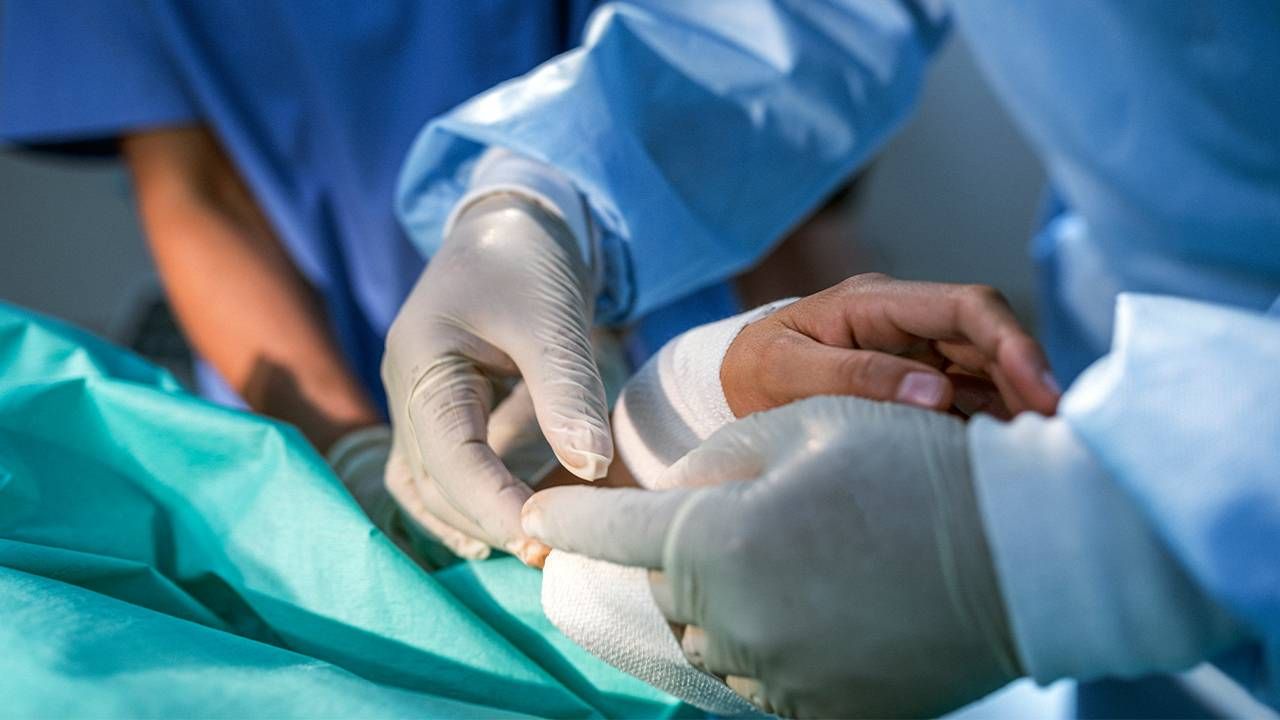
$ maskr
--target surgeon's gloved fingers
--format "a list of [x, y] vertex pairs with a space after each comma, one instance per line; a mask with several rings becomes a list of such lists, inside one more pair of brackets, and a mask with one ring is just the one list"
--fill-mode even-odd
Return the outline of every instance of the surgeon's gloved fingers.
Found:
[[532, 399], [527, 386], [524, 382], [518, 382], [492, 412], [488, 424], [488, 444], [501, 459], [513, 475], [530, 485], [535, 487], [558, 462], [538, 425]]
[[[532, 316], [529, 341], [510, 351], [529, 390], [538, 422], [548, 442], [563, 466], [575, 475], [588, 481], [604, 477], [613, 458], [613, 443], [609, 425], [605, 390], [589, 339], [585, 300], [579, 296], [574, 301], [542, 302], [543, 307]], [[554, 263], [549, 263], [544, 272], [555, 275]]]
[[478, 560], [488, 557], [490, 549], [487, 544], [467, 535], [439, 518], [429, 509], [416, 484], [410, 475], [403, 459], [394, 453], [388, 465], [386, 480], [387, 490], [400, 508], [406, 522], [412, 522], [429, 535], [437, 539], [456, 555], [465, 559]]
[[703, 490], [677, 490], [655, 491], [632, 489], [595, 488], [584, 486], [562, 486], [535, 493], [523, 509], [524, 532], [551, 547], [623, 565], [653, 568], [661, 568], [666, 539], [681, 508]]
[[[425, 510], [425, 520], [421, 525], [433, 533], [453, 552], [464, 559], [483, 559], [489, 556], [490, 543], [483, 539], [487, 536], [474, 522], [460, 513], [442, 493], [439, 485], [429, 478], [418, 478], [415, 487], [422, 506]], [[441, 524], [448, 529], [447, 533], [440, 529]]]
[[559, 460], [572, 473], [588, 481], [603, 477], [613, 456], [605, 389], [590, 340], [591, 316], [590, 271], [572, 232], [563, 220], [527, 198], [499, 195], [478, 201], [461, 216], [457, 232], [463, 236], [475, 231], [477, 237], [522, 238], [511, 252], [495, 259], [518, 284], [514, 287], [493, 289], [519, 304], [492, 318], [488, 333], [515, 364], [531, 395], [539, 425]]
[[489, 411], [493, 398], [493, 389], [489, 380], [466, 357], [444, 354], [423, 371], [410, 396], [407, 415], [410, 435], [418, 444], [425, 471], [451, 506], [479, 530], [479, 538], [493, 546], [507, 551], [527, 562], [545, 557], [547, 548], [526, 538], [520, 526], [520, 510], [531, 491], [528, 486], [512, 475], [487, 443]]
[[472, 468], [474, 473], [466, 486], [448, 486], [438, 483], [442, 495], [454, 509], [474, 522], [481, 538], [492, 546], [507, 551], [531, 566], [540, 566], [549, 550], [544, 544], [528, 537], [521, 527], [521, 510], [533, 491], [529, 486], [511, 474], [502, 462], [486, 443], [468, 443], [454, 449], [455, 465]]

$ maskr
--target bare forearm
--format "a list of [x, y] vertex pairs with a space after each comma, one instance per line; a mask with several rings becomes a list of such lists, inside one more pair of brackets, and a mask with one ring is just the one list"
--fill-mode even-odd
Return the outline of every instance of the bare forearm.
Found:
[[173, 307], [192, 343], [253, 409], [295, 424], [322, 450], [347, 430], [377, 421], [377, 412], [345, 363], [327, 327], [320, 302], [283, 249], [253, 199], [209, 134], [195, 128], [159, 131], [125, 140], [125, 152], [137, 183], [139, 204], [151, 250]]

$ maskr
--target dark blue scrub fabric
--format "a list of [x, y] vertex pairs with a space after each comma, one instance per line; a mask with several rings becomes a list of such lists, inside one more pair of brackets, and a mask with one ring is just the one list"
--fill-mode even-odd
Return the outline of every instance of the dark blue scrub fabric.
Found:
[[[378, 369], [385, 332], [424, 263], [407, 241], [393, 213], [393, 182], [413, 138], [429, 119], [497, 83], [518, 76], [577, 42], [594, 0], [527, 1], [523, 0], [327, 0], [320, 2], [277, 0], [6, 0], [0, 42], [0, 137], [20, 144], [94, 151], [109, 150], [120, 134], [161, 126], [202, 123], [211, 127], [246, 180], [299, 268], [323, 297], [335, 333], [354, 370], [375, 397], [382, 398]], [[669, 319], [657, 331], [664, 339], [691, 324], [667, 327]], [[692, 304], [700, 308], [725, 300], [714, 294]], [[735, 310], [731, 302], [710, 312], [717, 318]], [[206, 391], [218, 383], [203, 367]], [[227, 402], [226, 390], [211, 395]]]

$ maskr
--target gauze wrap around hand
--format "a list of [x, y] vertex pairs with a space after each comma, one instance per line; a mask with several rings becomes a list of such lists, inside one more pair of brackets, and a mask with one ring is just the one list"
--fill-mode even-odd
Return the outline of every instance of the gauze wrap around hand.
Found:
[[675, 489], [659, 491], [562, 487], [537, 494], [525, 508], [525, 530], [553, 547], [633, 567], [662, 571], [649, 579], [656, 603], [666, 620], [686, 626], [681, 645], [686, 656], [767, 711], [795, 717], [926, 716], [960, 707], [1019, 677], [1020, 670], [972, 486], [964, 427], [957, 419], [934, 412], [852, 398], [818, 397], [757, 414], [725, 427], [669, 469], [660, 483]]
[[[609, 663], [703, 710], [722, 716], [757, 714], [757, 710], [716, 678], [690, 665], [651, 594], [646, 570], [553, 550], [545, 563], [541, 602], [549, 619], [570, 638]], [[612, 417], [618, 456], [641, 487], [655, 489], [669, 466], [734, 419], [720, 385], [720, 364], [729, 345], [743, 327], [792, 301], [785, 300], [688, 331], [672, 341], [638, 371], [622, 390]]]
[[382, 370], [395, 438], [387, 479], [410, 478], [391, 491], [412, 519], [462, 557], [481, 558], [493, 547], [504, 549], [533, 564], [539, 564], [546, 549], [526, 537], [520, 528], [520, 510], [531, 490], [510, 472], [490, 446], [489, 417], [495, 401], [495, 383], [520, 376], [531, 398], [538, 426], [561, 463], [575, 475], [590, 480], [604, 476], [613, 454], [604, 389], [589, 340], [592, 293], [589, 264], [567, 224], [550, 208], [532, 197], [500, 191], [481, 195], [460, 211], [439, 252], [432, 259], [390, 328]]

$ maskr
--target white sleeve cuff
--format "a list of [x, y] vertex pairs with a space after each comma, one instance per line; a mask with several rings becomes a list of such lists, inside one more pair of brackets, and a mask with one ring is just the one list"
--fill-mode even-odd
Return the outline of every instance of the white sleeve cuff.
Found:
[[551, 166], [495, 145], [489, 148], [478, 158], [472, 171], [467, 191], [452, 208], [443, 228], [443, 237], [447, 237], [463, 212], [478, 199], [494, 193], [509, 192], [528, 198], [565, 223], [573, 235], [584, 261], [591, 270], [593, 287], [598, 288], [602, 285], [603, 264], [585, 204], [570, 180]]
[[1064, 420], [1025, 413], [1009, 424], [982, 415], [969, 425], [969, 440], [976, 490], [1017, 647], [1025, 669], [1043, 685], [1063, 677], [1086, 679], [1102, 676], [1130, 676], [1183, 669], [1228, 646], [1241, 636], [1238, 626], [1197, 588], [1168, 552], [1125, 493], [1115, 485]]

